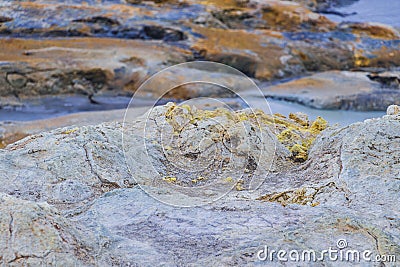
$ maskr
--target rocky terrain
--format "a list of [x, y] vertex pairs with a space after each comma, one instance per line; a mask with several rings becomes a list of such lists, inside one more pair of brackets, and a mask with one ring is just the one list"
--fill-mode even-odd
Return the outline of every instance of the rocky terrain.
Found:
[[[384, 110], [388, 106], [392, 104], [400, 104], [399, 75], [398, 71], [376, 73], [356, 71], [330, 71], [328, 72], [321, 72], [313, 75], [268, 87], [264, 88], [263, 92], [265, 97], [290, 101], [295, 102], [311, 107], [319, 109], [335, 109], [365, 111]], [[252, 93], [247, 94], [252, 96]]]
[[[246, 110], [233, 112], [227, 110], [205, 111], [170, 104], [153, 109], [143, 116], [128, 118], [125, 124], [114, 122], [93, 126], [69, 127], [29, 136], [0, 151], [1, 164], [0, 203], [1, 263], [6, 266], [46, 265], [81, 266], [160, 266], [217, 265], [249, 266], [267, 264], [257, 258], [257, 253], [266, 245], [273, 249], [312, 249], [319, 251], [336, 246], [337, 239], [345, 239], [350, 249], [369, 250], [375, 255], [400, 255], [399, 239], [400, 155], [400, 107], [391, 105], [387, 116], [358, 123], [342, 128], [328, 127], [322, 120], [313, 122], [300, 113], [286, 118]], [[311, 138], [315, 140], [301, 161], [292, 148], [305, 143]], [[314, 266], [348, 266], [348, 262], [316, 261]], [[228, 167], [240, 163], [239, 168], [219, 168], [220, 161]], [[286, 266], [287, 263], [274, 260], [273, 266]], [[173, 135], [177, 129], [179, 133], [174, 139], [165, 138], [166, 134]], [[147, 133], [143, 133], [143, 125], [150, 122]], [[369, 262], [367, 266], [383, 266], [376, 262]], [[180, 168], [195, 163], [194, 169]], [[208, 136], [214, 140], [207, 145]], [[216, 199], [220, 193], [224, 193], [221, 199]], [[127, 156], [127, 165], [124, 159], [124, 152]], [[384, 266], [396, 266], [393, 262]], [[220, 175], [209, 175], [221, 171]]]
[[[88, 1], [37, 0], [33, 1], [13, 1], [2, 3], [0, 10], [0, 34], [3, 38], [0, 56], [0, 107], [17, 107], [22, 105], [20, 99], [49, 95], [81, 94], [89, 96], [91, 101], [95, 101], [95, 96], [104, 94], [119, 95], [130, 95], [146, 77], [166, 67], [177, 63], [195, 60], [209, 60], [224, 63], [236, 68], [253, 78], [262, 81], [271, 81], [297, 77], [318, 71], [345, 70], [373, 71], [374, 75], [399, 66], [400, 60], [399, 48], [400, 40], [399, 30], [387, 25], [348, 22], [339, 24], [329, 20], [321, 12], [327, 12], [344, 1], [319, 1], [309, 0], [287, 1], [230, 0], [222, 1], [124, 1], [120, 0]], [[361, 107], [343, 105], [338, 108], [370, 109], [372, 101], [373, 109], [384, 110], [384, 103], [375, 103], [374, 93], [358, 100]], [[398, 74], [390, 79], [397, 79], [395, 92], [384, 93], [398, 98]], [[350, 96], [349, 103], [355, 97], [356, 93]], [[354, 83], [360, 82], [356, 76]], [[327, 105], [335, 108], [339, 105]]]
[[[45, 103], [53, 101], [53, 108], [82, 100], [96, 112], [86, 112], [48, 119], [20, 122], [7, 118], [0, 122], [0, 266], [380, 266], [397, 266], [400, 259], [400, 106], [400, 33], [398, 28], [377, 23], [330, 21], [325, 14], [347, 17], [335, 9], [355, 0], [207, 0], [201, 1], [187, 0], [32, 0], [28, 1], [3, 1], [0, 5], [0, 112], [24, 112], [29, 116], [33, 106], [46, 111]], [[387, 111], [387, 115], [342, 127], [332, 124], [320, 117], [311, 118], [300, 112], [285, 115], [269, 113], [265, 98], [292, 102], [317, 109], [365, 111]], [[270, 250], [317, 251], [317, 256], [326, 249], [370, 251], [371, 261], [321, 260], [279, 260], [276, 254], [270, 259], [266, 247]], [[182, 66], [159, 74], [159, 78], [140, 87], [147, 78], [168, 67], [190, 61], [214, 61], [236, 68], [252, 79], [212, 69]], [[125, 108], [116, 110], [101, 110], [110, 99], [128, 99], [134, 94], [140, 105], [125, 110], [126, 105], [109, 103], [108, 107]], [[209, 97], [228, 104], [230, 109], [214, 106], [202, 97]], [[245, 97], [254, 100], [262, 110], [244, 104]], [[198, 97], [200, 104], [193, 106], [180, 101]], [[208, 84], [187, 84], [192, 81], [212, 81]], [[386, 261], [377, 261], [376, 255], [386, 256]], [[254, 81], [262, 90], [254, 91]]]

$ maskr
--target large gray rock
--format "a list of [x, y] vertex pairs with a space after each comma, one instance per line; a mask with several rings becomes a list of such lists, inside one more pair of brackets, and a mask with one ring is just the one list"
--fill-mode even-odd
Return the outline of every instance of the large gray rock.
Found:
[[[188, 192], [171, 186], [175, 181], [189, 182], [176, 171], [177, 166], [168, 164], [159, 148], [166, 147], [165, 143], [155, 144], [156, 130], [161, 130], [167, 136], [159, 141], [172, 140], [169, 151], [174, 152], [175, 139], [169, 130], [181, 129], [182, 150], [190, 153], [191, 145], [201, 140], [201, 136], [212, 136], [216, 126], [208, 117], [196, 122], [199, 128], [185, 124], [185, 118], [200, 114], [186, 108], [177, 109], [169, 105], [157, 108], [150, 114], [150, 135], [143, 134], [144, 117], [130, 120], [128, 124], [112, 123], [76, 128], [66, 128], [26, 138], [0, 151], [0, 191], [13, 197], [3, 195], [0, 210], [6, 214], [28, 209], [28, 212], [18, 213], [21, 221], [31, 222], [37, 206], [44, 207], [45, 213], [64, 223], [59, 226], [76, 239], [68, 246], [60, 241], [59, 250], [68, 253], [71, 247], [80, 248], [85, 244], [88, 265], [112, 266], [152, 266], [156, 265], [175, 266], [203, 266], [218, 265], [251, 266], [267, 263], [259, 260], [256, 254], [266, 246], [270, 249], [305, 250], [313, 249], [318, 252], [330, 248], [337, 249], [338, 239], [345, 239], [348, 246], [342, 250], [370, 250], [373, 255], [400, 255], [400, 228], [398, 200], [400, 196], [400, 118], [398, 114], [354, 124], [344, 128], [330, 128], [319, 135], [310, 150], [308, 160], [303, 163], [293, 163], [284, 147], [277, 149], [277, 157], [270, 172], [265, 170], [266, 165], [260, 164], [262, 170], [254, 174], [265, 180], [257, 190], [248, 190], [245, 185], [235, 187], [220, 199], [199, 207], [181, 208], [172, 205], [185, 198], [190, 205], [202, 204], [204, 193], [198, 185], [207, 184], [210, 180], [199, 180], [190, 187], [195, 197], [184, 194]], [[128, 161], [132, 174], [146, 174], [149, 167], [143, 157], [142, 141], [148, 141], [151, 162], [158, 172], [175, 172], [176, 180], [171, 176], [166, 180], [150, 177], [155, 183], [136, 185], [126, 166], [123, 152], [137, 152]], [[198, 160], [193, 169], [206, 162], [210, 173], [210, 152], [198, 151]], [[234, 125], [225, 112], [216, 115], [218, 124], [226, 127]], [[309, 266], [310, 262], [284, 262], [275, 260], [270, 266]], [[311, 263], [316, 266], [349, 266], [347, 261], [328, 261]], [[38, 256], [45, 249], [34, 243], [29, 243], [23, 248]], [[30, 237], [35, 229], [21, 231], [21, 239], [16, 239], [15, 247], [21, 247], [25, 239]], [[263, 144], [268, 146], [276, 141], [266, 126], [261, 129], [269, 138]], [[5, 215], [0, 231], [7, 236], [10, 217]], [[53, 233], [58, 236], [54, 229], [39, 237], [47, 243]], [[366, 266], [382, 266], [377, 262], [360, 261]], [[237, 139], [244, 136], [242, 131], [231, 131]], [[62, 266], [74, 266], [61, 258], [57, 258]], [[235, 146], [238, 158], [245, 147]], [[259, 130], [246, 133], [251, 137], [258, 137]], [[253, 144], [250, 137], [249, 145], [253, 150], [262, 148]], [[124, 141], [130, 141], [122, 147], [121, 131], [124, 130]], [[249, 118], [241, 117], [245, 123], [253, 124]], [[5, 235], [0, 242], [8, 242]], [[47, 200], [48, 204], [34, 203]], [[394, 267], [396, 263], [384, 263]], [[211, 146], [218, 146], [218, 141]]]
[[[29, 121], [12, 121], [0, 122], [0, 148], [2, 148], [9, 144], [13, 143], [27, 136], [40, 133], [46, 131], [48, 131], [73, 125], [76, 126], [80, 126], [95, 125], [107, 122], [123, 121], [124, 116], [126, 109], [117, 109], [119, 110], [96, 111], [91, 111], [75, 113], [48, 119]], [[139, 116], [144, 114], [150, 107], [137, 107], [133, 112]]]
[[[71, 127], [63, 128], [50, 132], [32, 135], [13, 144], [0, 152], [0, 156], [4, 164], [0, 166], [5, 183], [0, 186], [1, 191], [33, 201], [46, 201], [68, 212], [73, 212], [103, 193], [121, 187], [130, 187], [138, 181], [142, 184], [165, 187], [169, 186], [169, 182], [179, 183], [190, 191], [185, 194], [193, 194], [191, 186], [209, 186], [207, 194], [220, 192], [215, 182], [226, 191], [241, 179], [241, 184], [254, 188], [260, 179], [270, 171], [276, 171], [283, 166], [289, 164], [286, 160], [290, 153], [277, 139], [275, 135], [267, 128], [261, 128], [257, 121], [240, 121], [238, 116], [250, 116], [247, 111], [236, 113], [222, 110], [218, 111], [191, 111], [183, 107], [176, 107], [173, 103], [169, 105], [157, 107], [137, 119], [137, 109], [129, 110], [125, 126], [120, 122], [105, 123], [97, 126]], [[123, 151], [125, 153], [129, 168], [128, 172]], [[210, 196], [198, 196], [208, 201]], [[246, 167], [246, 174], [246, 179], [242, 178]]]
[[3, 164], [1, 166], [1, 179], [5, 181], [2, 185], [1, 191], [14, 196], [33, 201], [46, 201], [51, 204], [67, 208], [72, 207], [82, 207], [82, 204], [90, 202], [94, 197], [102, 194], [103, 192], [134, 183], [127, 170], [121, 148], [121, 123], [112, 123], [107, 125], [69, 128], [59, 129], [52, 132], [33, 135], [13, 144], [0, 152]]
[[1, 266], [90, 266], [95, 262], [90, 254], [94, 248], [93, 241], [89, 235], [83, 236], [83, 232], [78, 229], [68, 220], [62, 217], [57, 210], [46, 203], [37, 203], [18, 199], [2, 193], [0, 195], [0, 262]]

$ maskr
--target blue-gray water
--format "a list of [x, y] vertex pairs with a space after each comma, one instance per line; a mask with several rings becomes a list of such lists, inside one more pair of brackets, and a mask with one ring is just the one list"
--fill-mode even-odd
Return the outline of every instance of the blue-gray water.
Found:
[[373, 111], [369, 112], [350, 111], [344, 110], [320, 110], [311, 108], [298, 104], [288, 102], [284, 101], [273, 100], [269, 99], [268, 102], [271, 109], [272, 113], [279, 113], [283, 115], [288, 116], [289, 113], [302, 112], [308, 115], [310, 119], [314, 119], [318, 116], [320, 116], [327, 120], [331, 124], [335, 124], [337, 123], [342, 126], [348, 125], [355, 122], [362, 121], [366, 119], [381, 117], [386, 113]]
[[51, 118], [78, 112], [106, 110], [117, 109], [125, 107], [129, 103], [129, 98], [125, 97], [112, 97], [105, 99], [99, 99], [103, 102], [100, 104], [92, 104], [87, 97], [81, 96], [55, 97], [47, 97], [39, 98], [35, 100], [23, 101], [22, 106], [15, 108], [8, 108], [0, 109], [0, 121], [28, 121]]
[[354, 12], [358, 13], [357, 14], [344, 17], [333, 15], [325, 15], [330, 19], [337, 22], [347, 21], [358, 22], [376, 22], [390, 25], [396, 27], [400, 27], [400, 18], [399, 14], [400, 10], [400, 0], [360, 0], [350, 5], [338, 8], [335, 8], [335, 10], [340, 12], [349, 14]]

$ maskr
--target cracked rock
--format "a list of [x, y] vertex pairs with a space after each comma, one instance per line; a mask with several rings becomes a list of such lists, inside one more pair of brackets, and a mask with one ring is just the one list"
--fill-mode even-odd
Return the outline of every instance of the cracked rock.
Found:
[[[257, 190], [249, 190], [244, 181], [221, 198], [207, 205], [182, 208], [167, 204], [178, 200], [187, 199], [193, 202], [198, 200], [170, 187], [177, 181], [186, 182], [194, 193], [202, 185], [209, 183], [211, 177], [195, 177], [194, 181], [166, 172], [175, 171], [173, 166], [162, 160], [163, 153], [175, 153], [173, 145], [181, 145], [189, 162], [209, 163], [208, 158], [212, 153], [202, 153], [210, 146], [216, 146], [228, 140], [216, 135], [218, 127], [234, 126], [234, 116], [228, 112], [194, 110], [169, 104], [155, 109], [149, 120], [148, 136], [143, 134], [144, 117], [132, 119], [126, 129], [119, 123], [105, 123], [95, 126], [70, 127], [30, 136], [0, 151], [0, 236], [0, 255], [4, 261], [13, 263], [17, 266], [46, 264], [55, 258], [56, 265], [73, 266], [77, 261], [79, 266], [192, 265], [212, 266], [216, 265], [249, 266], [266, 263], [259, 260], [256, 255], [265, 245], [272, 249], [304, 250], [309, 249], [320, 251], [336, 246], [338, 239], [346, 239], [349, 249], [370, 250], [375, 255], [400, 255], [399, 209], [398, 200], [400, 196], [400, 121], [398, 116], [387, 116], [358, 123], [342, 128], [329, 127], [317, 135], [308, 152], [308, 158], [303, 162], [293, 162], [283, 144], [278, 150], [281, 157], [273, 172], [265, 172], [266, 165], [260, 164], [261, 171], [253, 174], [264, 181]], [[123, 153], [121, 132], [128, 131], [129, 149], [134, 152], [132, 173], [146, 173], [150, 167], [144, 164], [142, 145], [145, 137], [150, 147], [150, 156], [155, 166], [169, 176], [154, 183], [138, 186], [128, 171]], [[250, 140], [248, 147], [239, 145], [244, 132], [234, 127], [229, 131], [231, 146], [241, 153], [261, 148], [257, 142], [258, 130], [249, 131]], [[163, 130], [165, 125], [163, 141], [172, 140], [177, 143], [162, 146], [151, 141]], [[241, 110], [239, 118], [244, 122], [244, 130], [252, 127], [251, 117]], [[342, 266], [336, 262], [323, 261], [320, 266]], [[298, 113], [299, 125], [310, 123]], [[278, 139], [269, 135], [266, 145]], [[275, 261], [276, 266], [287, 266], [286, 262]], [[194, 144], [204, 138], [204, 142], [196, 148]], [[264, 125], [260, 131], [273, 132]], [[252, 173], [252, 164], [248, 164], [247, 171]]]
[[3, 266], [40, 266], [44, 265], [49, 266], [57, 265], [64, 266], [87, 266], [93, 264], [93, 259], [88, 252], [92, 249], [87, 243], [90, 239], [90, 236], [83, 237], [81, 232], [67, 220], [60, 215], [57, 210], [46, 203], [37, 203], [18, 199], [2, 193], [0, 193], [0, 264]]

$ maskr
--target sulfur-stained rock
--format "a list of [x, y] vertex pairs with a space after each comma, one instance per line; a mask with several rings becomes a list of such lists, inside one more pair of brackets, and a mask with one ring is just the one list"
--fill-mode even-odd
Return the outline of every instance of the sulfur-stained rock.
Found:
[[[164, 177], [178, 177], [181, 184], [194, 186], [191, 181], [200, 176], [208, 178], [200, 184], [207, 184], [219, 179], [225, 184], [224, 178], [234, 176], [235, 170], [242, 173], [246, 166], [250, 173], [275, 171], [282, 165], [292, 164], [285, 158], [289, 156], [288, 150], [280, 144], [272, 132], [274, 121], [273, 117], [263, 117], [262, 112], [258, 115], [271, 129], [265, 126], [259, 128], [258, 118], [246, 113], [236, 113], [226, 110], [206, 111], [176, 107], [171, 102], [170, 106], [155, 107], [152, 112], [136, 118], [136, 113], [129, 112], [128, 116], [134, 123], [129, 122], [123, 129], [121, 122], [105, 123], [105, 125], [62, 128], [50, 133], [32, 135], [13, 144], [0, 151], [0, 155], [11, 167], [2, 166], [2, 173], [12, 184], [2, 184], [4, 192], [29, 200], [46, 201], [69, 213], [74, 212], [82, 205], [91, 201], [100, 194], [121, 187], [130, 187], [138, 181], [142, 181], [157, 169], [161, 176], [157, 183], [161, 182]], [[127, 157], [134, 156], [130, 171], [134, 176], [129, 175], [122, 151], [122, 143], [121, 134], [124, 130]], [[220, 164], [226, 164], [225, 168], [228, 173], [218, 174]], [[189, 174], [185, 173], [185, 163], [190, 165]], [[40, 174], [41, 180], [34, 179], [32, 173]], [[263, 154], [269, 155], [268, 160], [259, 160]], [[160, 127], [152, 123], [156, 119]], [[10, 159], [9, 155], [14, 155], [15, 159]], [[147, 129], [144, 137], [143, 129]], [[209, 168], [199, 168], [203, 165]], [[26, 170], [21, 174], [20, 169]], [[24, 152], [21, 148], [28, 148]], [[143, 147], [144, 140], [147, 145]], [[152, 156], [147, 159], [147, 154]]]
[[177, 99], [182, 100], [195, 99], [203, 97], [216, 98], [231, 98], [238, 97], [241, 92], [254, 88], [252, 81], [243, 76], [238, 75], [236, 72], [222, 69], [218, 70], [218, 67], [222, 67], [221, 65], [215, 64], [215, 69], [202, 69], [200, 64], [199, 67], [187, 67], [185, 63], [184, 65], [165, 69], [159, 73], [157, 73], [157, 78], [148, 80], [144, 86], [139, 91], [135, 93], [135, 97], [142, 96], [144, 97], [149, 95], [157, 99], [161, 97], [169, 99]]
[[[112, 54], [102, 51], [100, 57], [107, 57], [108, 61], [91, 62], [90, 68], [74, 61], [70, 62], [63, 57], [55, 57], [56, 64], [49, 56], [45, 62], [41, 61], [40, 66], [49, 70], [58, 68], [60, 64], [69, 71], [54, 74], [55, 82], [41, 86], [42, 90], [32, 87], [41, 77], [38, 73], [37, 65], [31, 66], [28, 59], [21, 60], [23, 64], [11, 68], [11, 72], [26, 76], [33, 67], [32, 77], [28, 76], [24, 82], [20, 83], [24, 87], [15, 91], [17, 95], [35, 89], [35, 93], [40, 95], [49, 91], [57, 91], [52, 86], [68, 88], [67, 92], [82, 92], [88, 94], [107, 88], [114, 90], [125, 87], [134, 89], [146, 70], [151, 69], [151, 73], [164, 67], [187, 60], [204, 59], [225, 63], [237, 68], [252, 77], [264, 80], [270, 80], [296, 76], [310, 71], [345, 70], [357, 67], [380, 67], [387, 68], [399, 65], [400, 60], [398, 40], [399, 36], [396, 30], [384, 25], [348, 23], [337, 25], [322, 15], [314, 12], [337, 4], [339, 1], [238, 1], [234, 0], [218, 1], [136, 1], [129, 3], [121, 0], [105, 1], [103, 5], [96, 1], [84, 2], [51, 0], [10, 3], [3, 4], [0, 14], [10, 19], [5, 19], [0, 30], [0, 35], [8, 37], [44, 37], [48, 38], [73, 37], [132, 39], [156, 42], [157, 46], [150, 45], [149, 49], [142, 49], [143, 42], [127, 42], [132, 49], [138, 51], [130, 63], [116, 62]], [[163, 50], [165, 55], [171, 55], [154, 69], [147, 65], [147, 59], [155, 56], [152, 52], [156, 50]], [[122, 46], [125, 52], [127, 45], [113, 40], [114, 46]], [[91, 45], [85, 40], [80, 46], [74, 45], [75, 49]], [[115, 62], [115, 68], [111, 69], [100, 67], [104, 65], [109, 66], [111, 62]], [[105, 44], [106, 40], [95, 39], [98, 45]], [[20, 46], [20, 54], [31, 53]], [[109, 45], [105, 45], [103, 50], [108, 50]], [[3, 54], [10, 54], [7, 48]], [[93, 86], [93, 76], [97, 77]], [[78, 81], [71, 84], [70, 79]], [[118, 55], [127, 53], [118, 51]], [[50, 46], [61, 46], [55, 43]], [[129, 69], [135, 69], [134, 74]], [[21, 67], [23, 72], [18, 72]]]
[[279, 31], [296, 31], [307, 28], [307, 30], [318, 31], [318, 30], [325, 31], [332, 29], [337, 25], [325, 17], [316, 13], [311, 12], [310, 10], [296, 3], [277, 1], [269, 1], [265, 2], [261, 1], [251, 1], [246, 4], [247, 8], [227, 8], [213, 12], [214, 16], [230, 28], [255, 29], [267, 29]]
[[[267, 263], [259, 259], [267, 245], [269, 249], [305, 250], [320, 251], [342, 245], [344, 239], [348, 249], [369, 250], [375, 255], [400, 255], [398, 214], [399, 182], [399, 143], [400, 121], [398, 116], [386, 116], [340, 128], [326, 128], [325, 121], [310, 122], [304, 114], [293, 114], [288, 118], [257, 113], [255, 118], [248, 110], [233, 112], [221, 110], [200, 110], [192, 107], [169, 104], [157, 108], [143, 117], [131, 117], [124, 129], [120, 123], [105, 123], [97, 126], [69, 127], [28, 137], [0, 151], [0, 187], [1, 195], [0, 210], [4, 215], [0, 221], [0, 233], [5, 234], [0, 242], [8, 242], [10, 222], [14, 240], [35, 240], [16, 247], [21, 255], [36, 255], [40, 257], [16, 257], [8, 246], [1, 250], [4, 259], [16, 260], [16, 267], [28, 263], [35, 265], [52, 259], [43, 255], [48, 248], [52, 249], [51, 255], [55, 255], [57, 264], [73, 266], [73, 260], [81, 260], [78, 265], [99, 266], [144, 265], [217, 265], [250, 266]], [[323, 130], [312, 143], [305, 162], [294, 164], [283, 146], [278, 147], [275, 171], [265, 172], [271, 154], [265, 154], [260, 165], [263, 170], [254, 174], [264, 181], [256, 190], [248, 190], [245, 178], [223, 197], [202, 207], [193, 207], [201, 188], [217, 177], [203, 175], [190, 180], [176, 172], [186, 161], [176, 161], [177, 157], [186, 157], [192, 169], [210, 165], [210, 156], [216, 155], [201, 149], [216, 147], [223, 142], [235, 152], [237, 159], [251, 151], [254, 156], [262, 146], [257, 140], [261, 131], [269, 137], [263, 144], [269, 146], [277, 140], [269, 129], [274, 118], [281, 129], [290, 125], [315, 131]], [[137, 165], [130, 170], [134, 175], [146, 173], [150, 168], [143, 157], [143, 135], [147, 138], [152, 166], [167, 175], [157, 182], [136, 186], [126, 167], [123, 152], [121, 133], [123, 129], [129, 135], [124, 137]], [[185, 183], [195, 194], [188, 196], [170, 187], [175, 183]], [[192, 207], [182, 208], [169, 205], [183, 200], [192, 200]], [[219, 138], [218, 130], [226, 127], [231, 139], [226, 135]], [[163, 134], [159, 144], [154, 142], [158, 128]], [[321, 262], [327, 266], [338, 266], [327, 259]], [[254, 129], [257, 117], [262, 127], [258, 130]], [[244, 173], [252, 172], [254, 165], [249, 164]], [[248, 145], [242, 142], [245, 136], [251, 137]], [[283, 266], [288, 264], [274, 258], [275, 263]], [[45, 234], [33, 235], [39, 229], [44, 229]], [[184, 154], [180, 155], [175, 145], [180, 145]], [[151, 125], [143, 128], [145, 117]], [[165, 151], [158, 151], [162, 144]], [[167, 205], [156, 200], [163, 199]], [[238, 127], [241, 121], [245, 127]]]
[[400, 113], [400, 107], [397, 105], [392, 105], [388, 107], [387, 110], [387, 115], [396, 115]]
[[[186, 105], [180, 106], [170, 103], [165, 106], [157, 107], [148, 113], [148, 119], [145, 125], [137, 121], [133, 126], [128, 122], [124, 128], [124, 150], [130, 171], [140, 185], [170, 190], [176, 189], [184, 196], [181, 200], [173, 203], [179, 206], [190, 206], [194, 203], [201, 205], [221, 196], [231, 189], [236, 184], [240, 184], [236, 190], [256, 188], [260, 178], [265, 176], [269, 172], [275, 172], [284, 167], [292, 164], [288, 159], [290, 152], [279, 142], [274, 134], [274, 118], [261, 112], [254, 112], [247, 110], [232, 112], [226, 109], [202, 110]], [[160, 200], [164, 202], [169, 201], [160, 196]], [[145, 145], [139, 146], [143, 138]], [[138, 129], [130, 133], [131, 128]], [[144, 129], [143, 133], [139, 134], [140, 129]], [[139, 169], [135, 166], [144, 166]]]
[[342, 29], [351, 29], [352, 32], [363, 37], [367, 36], [368, 37], [378, 38], [391, 40], [400, 38], [400, 35], [398, 31], [392, 27], [387, 25], [376, 23], [343, 23], [338, 26]]
[[[5, 161], [10, 163], [12, 167], [3, 170], [3, 175], [9, 177], [13, 184], [3, 184], [5, 192], [30, 200], [47, 201], [68, 212], [73, 212], [83, 203], [87, 203], [103, 192], [122, 187], [129, 187], [137, 182], [147, 184], [152, 181], [147, 179], [154, 171], [158, 172], [159, 180], [153, 174], [153, 187], [167, 177], [175, 177], [174, 182], [190, 187], [205, 185], [211, 185], [216, 182], [225, 184], [226, 177], [233, 177], [232, 182], [239, 181], [244, 169], [248, 178], [242, 181], [243, 186], [250, 186], [252, 176], [261, 177], [269, 172], [276, 172], [284, 166], [292, 165], [289, 149], [301, 145], [305, 154], [297, 157], [295, 151], [292, 156], [295, 161], [304, 161], [307, 157], [307, 152], [314, 139], [326, 126], [316, 127], [317, 122], [311, 122], [294, 114], [289, 118], [268, 115], [260, 111], [254, 113], [249, 110], [233, 112], [224, 109], [208, 110], [199, 110], [185, 105], [181, 107], [171, 104], [157, 107], [137, 119], [137, 112], [144, 113], [140, 110], [128, 113], [128, 117], [136, 123], [127, 122], [123, 129], [120, 122], [109, 123], [99, 126], [88, 126], [63, 128], [56, 130], [52, 134], [44, 133], [32, 135], [15, 143], [0, 151]], [[122, 140], [120, 134], [124, 131], [125, 152], [130, 163], [130, 172], [136, 180], [129, 176], [122, 153]], [[93, 119], [85, 118], [90, 121], [80, 121], [78, 125], [93, 125]], [[30, 175], [34, 172], [40, 174], [41, 181], [33, 179]], [[12, 164], [8, 161], [11, 154], [16, 157]], [[38, 143], [42, 141], [46, 143], [42, 148]], [[289, 136], [284, 132], [291, 132], [293, 136]], [[25, 169], [24, 173], [20, 173], [18, 169]], [[23, 134], [33, 134], [26, 130]], [[112, 165], [112, 160], [120, 162]], [[50, 120], [41, 123], [49, 124]], [[24, 188], [18, 189], [24, 183]], [[22, 152], [23, 147], [28, 149]], [[60, 159], [52, 162], [54, 158]]]
[[[2, 41], [3, 46], [0, 59], [5, 62], [0, 68], [0, 99], [7, 99], [11, 96], [17, 96], [21, 98], [29, 98], [48, 95], [79, 94], [87, 95], [91, 98], [96, 95], [109, 94], [117, 95], [124, 94], [131, 94], [138, 86], [143, 79], [157, 71], [165, 64], [170, 61], [179, 62], [185, 61], [185, 57], [181, 52], [171, 48], [164, 47], [160, 44], [149, 42], [112, 39], [80, 39], [58, 40], [33, 40], [11, 39]], [[8, 101], [1, 101], [0, 106], [6, 105]]]
[[[397, 71], [373, 72], [329, 71], [368, 67], [389, 68], [400, 65], [399, 35], [397, 30], [383, 25], [352, 23], [337, 25], [315, 11], [327, 11], [343, 0], [300, 0], [290, 1], [226, 0], [220, 1], [130, 0], [80, 1], [38, 0], [1, 3], [0, 30], [2, 49], [0, 53], [0, 106], [21, 106], [20, 98], [65, 94], [87, 94], [92, 101], [103, 94], [131, 94], [145, 77], [170, 65], [195, 59], [206, 59], [226, 63], [259, 80], [271, 80], [323, 71], [328, 71], [263, 89], [266, 96], [295, 101], [314, 107], [369, 110], [387, 110], [387, 115], [341, 128], [331, 127], [320, 117], [311, 122], [305, 114], [271, 115], [248, 109], [235, 111], [170, 104], [158, 107], [139, 117], [131, 109], [124, 124], [120, 121], [121, 111], [84, 114], [25, 124], [1, 124], [0, 135], [8, 142], [18, 141], [0, 150], [0, 266], [255, 266], [259, 265], [288, 266], [294, 265], [347, 266], [354, 262], [325, 260], [312, 262], [289, 261], [260, 259], [269, 250], [323, 251], [332, 248], [343, 251], [371, 251], [372, 256], [384, 255], [393, 260], [384, 264], [395, 267], [394, 257], [400, 258], [400, 162], [399, 78]], [[147, 94], [156, 95], [168, 87], [188, 77], [214, 76], [248, 94], [240, 81], [228, 75], [210, 74], [208, 70], [191, 69], [165, 77], [162, 83], [154, 84]], [[185, 100], [193, 96], [233, 96], [220, 88], [184, 85], [166, 96]], [[381, 267], [382, 263], [359, 260], [356, 264]], [[41, 132], [42, 127], [52, 131]]]

